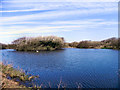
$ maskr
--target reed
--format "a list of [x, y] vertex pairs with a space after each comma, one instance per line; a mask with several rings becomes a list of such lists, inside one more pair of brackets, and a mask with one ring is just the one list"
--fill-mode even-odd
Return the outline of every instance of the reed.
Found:
[[19, 69], [14, 69], [12, 65], [10, 64], [6, 64], [8, 65], [1, 63], [0, 64], [0, 68], [2, 79], [2, 88], [28, 88], [24, 85], [21, 84], [24, 83], [27, 81], [28, 82], [30, 82], [34, 79], [39, 77], [37, 76], [27, 75], [22, 69], [18, 70]]

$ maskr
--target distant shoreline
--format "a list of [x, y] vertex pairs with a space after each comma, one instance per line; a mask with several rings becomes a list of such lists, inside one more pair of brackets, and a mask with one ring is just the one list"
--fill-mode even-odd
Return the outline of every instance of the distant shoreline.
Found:
[[92, 49], [118, 49], [116, 50], [120, 49], [120, 38], [115, 38], [115, 37], [100, 41], [88, 41], [88, 40], [77, 42], [68, 43], [66, 42], [65, 41], [63, 37], [51, 36], [46, 36], [44, 37], [33, 37], [29, 38], [27, 37], [23, 37], [13, 41], [12, 44], [0, 44], [2, 46], [1, 49], [15, 49], [17, 51], [32, 51], [36, 52], [43, 51], [51, 51], [58, 50], [64, 48], [77, 48]]

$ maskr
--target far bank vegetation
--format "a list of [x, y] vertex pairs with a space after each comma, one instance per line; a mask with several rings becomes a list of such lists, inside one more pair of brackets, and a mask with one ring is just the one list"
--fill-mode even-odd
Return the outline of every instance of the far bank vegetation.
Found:
[[7, 44], [9, 45], [4, 44], [0, 44], [1, 47], [2, 45], [1, 49], [14, 49], [18, 51], [49, 51], [58, 50], [64, 48], [87, 48], [85, 49], [89, 48], [104, 49], [120, 49], [120, 38], [115, 38], [115, 37], [100, 41], [94, 41], [88, 40], [77, 42], [73, 42], [69, 43], [65, 42], [64, 38], [63, 37], [51, 36], [47, 36], [41, 37], [41, 36], [39, 37], [24, 37], [17, 39], [12, 42], [12, 44]]
[[105, 39], [107, 40], [97, 41], [93, 41], [89, 40], [88, 42], [88, 40], [77, 42], [68, 43], [66, 44], [70, 47], [77, 48], [93, 48], [106, 49], [120, 49], [120, 38], [118, 38], [112, 37], [114, 38]]

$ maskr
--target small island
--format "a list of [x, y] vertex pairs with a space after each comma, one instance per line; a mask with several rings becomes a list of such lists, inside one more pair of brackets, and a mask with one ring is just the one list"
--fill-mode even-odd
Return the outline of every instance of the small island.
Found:
[[39, 36], [41, 37], [23, 37], [13, 41], [11, 46], [10, 44], [9, 47], [9, 48], [13, 48], [13, 46], [15, 50], [20, 51], [33, 51], [37, 52], [42, 51], [51, 51], [61, 49], [64, 45], [64, 38], [55, 36], [47, 36], [43, 37]]

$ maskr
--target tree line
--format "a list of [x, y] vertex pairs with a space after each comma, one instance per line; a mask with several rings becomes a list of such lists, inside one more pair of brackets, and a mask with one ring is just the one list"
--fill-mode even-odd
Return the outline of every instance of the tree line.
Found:
[[45, 51], [43, 50], [49, 51], [56, 50], [64, 48], [93, 48], [108, 49], [120, 49], [120, 38], [117, 38], [113, 37], [105, 40], [99, 41], [94, 41], [88, 40], [77, 42], [68, 43], [66, 42], [65, 41], [63, 37], [51, 36], [43, 36], [45, 37], [40, 36], [38, 37], [22, 37], [17, 39], [12, 42], [12, 44], [7, 44], [9, 45], [3, 44], [0, 43], [1, 49], [14, 49], [18, 51]]
[[105, 39], [107, 40], [98, 41], [94, 41], [88, 40], [77, 42], [68, 43], [66, 44], [70, 47], [77, 48], [95, 48], [108, 49], [120, 49], [120, 38], [118, 38], [112, 37], [114, 38]]

